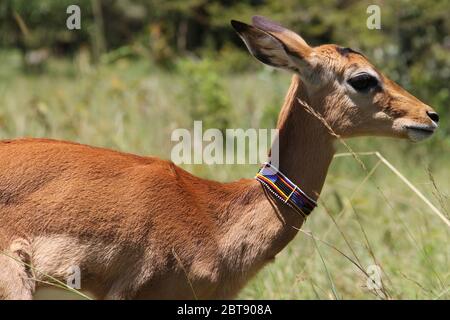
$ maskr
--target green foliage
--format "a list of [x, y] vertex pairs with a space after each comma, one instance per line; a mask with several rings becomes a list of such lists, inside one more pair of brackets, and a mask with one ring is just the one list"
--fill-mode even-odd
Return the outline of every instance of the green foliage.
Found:
[[185, 90], [180, 98], [187, 98], [188, 102], [186, 107], [190, 112], [190, 118], [197, 120], [202, 120], [205, 128], [217, 128], [224, 130], [230, 126], [230, 115], [232, 111], [228, 95], [224, 88], [223, 79], [214, 67], [214, 61], [209, 59], [196, 60], [192, 59], [184, 59], [178, 61], [177, 70], [184, 78], [187, 84]]

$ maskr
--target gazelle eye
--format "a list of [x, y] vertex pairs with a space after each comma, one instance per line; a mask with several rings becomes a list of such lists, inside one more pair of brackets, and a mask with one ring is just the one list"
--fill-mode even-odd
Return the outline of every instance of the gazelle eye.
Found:
[[378, 84], [378, 79], [373, 76], [367, 73], [361, 73], [347, 80], [347, 81], [356, 91], [360, 91], [361, 92], [370, 90], [372, 88], [376, 87]]

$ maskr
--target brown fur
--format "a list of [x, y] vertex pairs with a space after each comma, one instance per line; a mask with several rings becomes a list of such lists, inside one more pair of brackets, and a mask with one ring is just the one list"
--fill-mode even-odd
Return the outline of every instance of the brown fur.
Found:
[[[46, 280], [45, 273], [66, 282], [71, 266], [80, 265], [82, 289], [92, 292], [99, 298], [111, 299], [156, 298], [217, 299], [234, 297], [246, 282], [292, 240], [305, 219], [274, 198], [255, 180], [241, 180], [229, 183], [220, 183], [196, 177], [167, 161], [72, 143], [45, 139], [21, 139], [0, 142], [0, 249], [7, 255], [0, 255], [0, 299], [30, 299], [39, 283], [31, 279]], [[291, 51], [301, 53], [295, 66], [300, 75], [294, 75], [278, 122], [280, 145], [280, 169], [312, 197], [318, 198], [334, 153], [333, 138], [321, 122], [304, 109], [297, 99], [302, 100], [323, 115], [337, 133], [345, 137], [368, 134], [408, 137], [407, 132], [394, 126], [395, 121], [413, 121], [425, 124], [431, 122], [424, 111], [432, 110], [382, 75], [384, 88], [368, 96], [349, 96], [342, 85], [349, 66], [374, 67], [362, 56], [351, 52], [343, 57], [332, 44], [311, 49], [298, 35], [279, 26], [270, 26], [270, 21], [259, 20], [256, 25], [264, 29], [240, 25], [240, 33], [257, 32], [247, 41], [257, 41], [274, 31], [277, 40], [267, 38], [265, 50], [270, 50], [270, 43], [284, 39], [283, 46], [295, 46]], [[276, 60], [287, 66], [294, 66], [276, 44]]]

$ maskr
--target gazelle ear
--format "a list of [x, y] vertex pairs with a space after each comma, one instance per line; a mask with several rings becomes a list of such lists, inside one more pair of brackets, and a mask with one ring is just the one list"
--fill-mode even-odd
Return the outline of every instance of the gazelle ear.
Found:
[[231, 24], [243, 40], [251, 54], [262, 62], [271, 66], [290, 70], [305, 75], [310, 73], [309, 70], [305, 70], [309, 65], [307, 60], [311, 54], [313, 50], [301, 37], [294, 32], [287, 29], [262, 17], [256, 16], [252, 18], [255, 27], [232, 19]]
[[255, 27], [268, 33], [275, 37], [282, 42], [288, 53], [296, 58], [305, 59], [310, 55], [313, 50], [300, 35], [284, 27], [279, 24], [261, 16], [252, 16], [252, 22]]
[[264, 31], [250, 25], [232, 19], [231, 24], [242, 39], [246, 45], [251, 54], [260, 61], [265, 64], [275, 67], [294, 70], [295, 72], [295, 64], [289, 56], [284, 47], [282, 42], [267, 32]]

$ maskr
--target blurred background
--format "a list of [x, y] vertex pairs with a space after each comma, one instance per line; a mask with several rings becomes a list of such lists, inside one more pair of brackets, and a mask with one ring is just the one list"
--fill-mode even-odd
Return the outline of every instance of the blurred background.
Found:
[[[279, 22], [302, 35], [312, 45], [334, 43], [361, 51], [383, 72], [436, 110], [441, 116], [440, 128], [432, 138], [419, 144], [380, 138], [359, 138], [348, 142], [355, 152], [378, 151], [396, 167], [448, 218], [450, 186], [450, 127], [448, 123], [450, 98], [450, 2], [446, 0], [357, 1], [347, 0], [244, 0], [240, 1], [218, 0], [80, 0], [1, 0], [0, 5], [0, 139], [28, 136], [69, 140], [141, 154], [169, 158], [172, 145], [170, 134], [176, 128], [192, 128], [194, 120], [203, 120], [203, 128], [273, 128], [290, 80], [290, 74], [263, 66], [251, 57], [229, 24], [230, 18], [249, 22], [253, 14], [263, 15]], [[365, 169], [350, 156], [334, 159], [321, 199], [322, 203], [303, 228], [315, 237], [300, 232], [297, 238], [245, 288], [240, 297], [250, 299], [450, 299], [449, 229], [433, 211], [375, 156], [361, 156]], [[185, 169], [199, 176], [224, 181], [253, 176], [258, 166], [230, 166], [183, 165]], [[381, 10], [381, 30], [368, 30], [367, 25], [367, 6], [377, 4]], [[382, 269], [383, 289], [377, 291], [367, 287], [367, 273], [374, 264]], [[74, 4], [81, 8], [81, 30], [68, 30], [66, 8]], [[345, 146], [338, 146], [339, 152], [349, 152]]]

